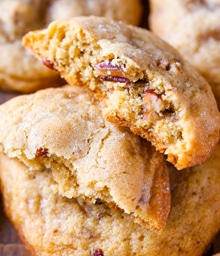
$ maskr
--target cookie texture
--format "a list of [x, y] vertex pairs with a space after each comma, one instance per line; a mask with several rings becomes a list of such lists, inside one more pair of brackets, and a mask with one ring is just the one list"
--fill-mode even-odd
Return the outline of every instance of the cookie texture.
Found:
[[32, 92], [49, 86], [57, 86], [65, 83], [55, 71], [47, 68], [23, 47], [21, 43], [21, 39], [24, 34], [31, 30], [45, 27], [47, 23], [54, 19], [66, 17], [65, 18], [82, 15], [102, 15], [121, 20], [133, 24], [137, 25], [141, 17], [142, 7], [139, 0], [130, 0], [125, 2], [124, 0], [119, 1], [89, 0], [76, 1], [64, 0], [45, 0], [15, 0], [11, 1], [5, 0], [1, 0], [0, 3], [1, 14], [0, 23], [0, 50], [1, 54], [0, 67], [0, 89], [23, 92]]
[[175, 49], [147, 30], [111, 20], [103, 17], [77, 17], [69, 20], [60, 20], [51, 23], [47, 29], [30, 32], [23, 39], [23, 44], [28, 48], [48, 66], [60, 72], [61, 76], [65, 78], [69, 84], [85, 86], [95, 93], [96, 97], [103, 101], [105, 109], [105, 117], [110, 121], [119, 125], [128, 127], [135, 133], [151, 141], [157, 150], [167, 155], [167, 159], [179, 169], [181, 169], [204, 162], [210, 155], [219, 139], [220, 116], [214, 96], [210, 87], [206, 80], [184, 60]]
[[150, 28], [153, 32], [171, 44], [180, 51], [181, 54], [206, 78], [212, 87], [214, 93], [218, 102], [218, 106], [220, 106], [220, 40], [219, 20], [220, 18], [220, 2], [215, 0], [200, 1], [184, 0], [179, 0], [175, 1], [169, 0], [164, 1], [154, 0], [150, 0], [150, 16], [149, 20]]
[[90, 204], [79, 198], [70, 199], [54, 191], [55, 182], [52, 173], [48, 170], [41, 171], [34, 174], [24, 165], [16, 159], [11, 159], [5, 155], [1, 154], [0, 163], [0, 175], [5, 211], [31, 253], [31, 255], [60, 255], [65, 256], [74, 255], [81, 256], [102, 255], [106, 256], [119, 255], [123, 256], [136, 255], [142, 256], [147, 255], [156, 256], [160, 255], [169, 256], [202, 256], [220, 227], [220, 161], [220, 146], [218, 145], [211, 158], [205, 164], [179, 172], [174, 169], [170, 170], [170, 176], [172, 195], [171, 210], [167, 224], [162, 234], [157, 234], [134, 222], [130, 215], [118, 210], [110, 209], [103, 204]]
[[165, 227], [170, 208], [170, 189], [168, 173], [164, 157], [159, 153], [146, 141], [135, 135], [126, 128], [117, 127], [102, 118], [101, 107], [84, 88], [66, 86], [68, 87], [43, 90], [31, 95], [26, 95], [15, 98], [0, 106], [0, 114], [1, 118], [0, 125], [0, 143], [3, 151], [10, 157], [15, 157], [27, 165], [33, 175], [42, 170], [51, 172], [54, 179], [54, 191], [68, 198], [74, 198], [79, 197], [95, 204], [104, 202], [111, 208], [119, 208], [132, 215], [134, 219], [149, 228], [159, 232]]

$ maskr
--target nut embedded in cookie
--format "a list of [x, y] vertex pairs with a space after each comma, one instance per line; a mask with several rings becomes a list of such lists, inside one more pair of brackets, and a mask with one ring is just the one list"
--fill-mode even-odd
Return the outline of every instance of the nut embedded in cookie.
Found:
[[53, 66], [70, 85], [80, 85], [85, 86], [95, 93], [96, 97], [102, 100], [104, 104], [104, 114], [107, 120], [121, 126], [127, 126], [135, 133], [151, 141], [157, 150], [167, 155], [167, 159], [179, 169], [199, 164], [209, 158], [219, 138], [220, 116], [214, 96], [208, 83], [180, 56], [178, 52], [169, 45], [147, 30], [111, 20], [106, 18], [92, 17], [79, 17], [69, 20], [52, 22], [47, 29], [28, 33], [23, 39], [23, 44], [33, 52], [37, 57], [48, 60]]

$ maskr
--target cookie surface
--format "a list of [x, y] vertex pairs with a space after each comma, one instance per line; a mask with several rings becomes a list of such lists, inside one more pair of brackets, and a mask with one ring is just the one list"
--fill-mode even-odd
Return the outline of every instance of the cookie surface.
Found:
[[220, 107], [220, 41], [219, 30], [220, 8], [220, 2], [215, 0], [200, 1], [182, 0], [173, 1], [171, 0], [162, 1], [156, 0], [151, 0], [150, 3], [151, 10], [149, 19], [150, 29], [179, 50], [182, 55], [206, 78], [212, 87], [219, 105]]
[[95, 0], [79, 1], [59, 0], [55, 1], [41, 0], [32, 0], [28, 1], [22, 0], [15, 0], [11, 1], [3, 0], [0, 3], [0, 7], [2, 14], [0, 20], [0, 49], [1, 53], [0, 68], [0, 89], [24, 92], [31, 92], [49, 86], [57, 86], [63, 84], [64, 82], [55, 71], [53, 71], [47, 68], [39, 61], [30, 54], [27, 50], [22, 47], [21, 39], [24, 34], [31, 30], [44, 27], [49, 22], [59, 17], [64, 18], [82, 15], [104, 15], [130, 23], [134, 24], [138, 24], [141, 16], [142, 8], [139, 0], [131, 0], [124, 2], [124, 0], [118, 1]]
[[50, 170], [57, 185], [53, 187], [58, 193], [69, 198], [80, 197], [90, 202], [95, 203], [105, 202], [110, 207], [119, 207], [149, 228], [160, 232], [165, 227], [170, 208], [170, 196], [168, 172], [164, 157], [159, 153], [148, 143], [125, 128], [118, 127], [102, 119], [101, 107], [84, 88], [73, 87], [50, 89], [40, 91], [35, 94], [18, 97], [0, 106], [0, 143], [4, 152], [11, 157], [16, 157], [27, 165], [32, 171], [32, 175], [41, 169]]
[[89, 204], [79, 199], [69, 199], [56, 193], [53, 188], [56, 184], [49, 170], [36, 173], [35, 175], [17, 160], [10, 159], [6, 156], [1, 155], [0, 168], [1, 185], [6, 213], [33, 255], [58, 255], [67, 256], [72, 255], [83, 256], [100, 255], [104, 256], [119, 255], [123, 256], [136, 255], [142, 256], [147, 255], [156, 256], [160, 255], [169, 256], [200, 256], [205, 252], [220, 226], [220, 161], [220, 146], [218, 146], [212, 157], [205, 164], [180, 172], [173, 169], [170, 174], [172, 193], [172, 204], [168, 222], [163, 232], [159, 234], [149, 231], [144, 227], [133, 222], [131, 216], [118, 210], [111, 210], [103, 204]]
[[220, 117], [214, 96], [208, 83], [186, 62], [182, 58], [175, 49], [170, 46], [149, 31], [105, 18], [85, 17], [79, 17], [66, 21], [60, 20], [52, 23], [47, 29], [28, 33], [23, 40], [24, 45], [30, 49], [49, 66], [59, 71], [69, 84], [85, 85], [99, 98], [105, 103], [105, 115], [108, 120], [119, 125], [127, 126], [135, 133], [151, 141], [158, 151], [165, 153], [168, 157], [168, 161], [172, 162], [177, 168], [181, 169], [204, 162], [210, 155], [219, 138]]

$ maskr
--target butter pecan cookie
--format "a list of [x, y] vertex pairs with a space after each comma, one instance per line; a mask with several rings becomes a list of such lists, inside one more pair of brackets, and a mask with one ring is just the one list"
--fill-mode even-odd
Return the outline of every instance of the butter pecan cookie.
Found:
[[177, 168], [181, 169], [204, 162], [210, 155], [219, 138], [220, 116], [214, 96], [209, 85], [204, 78], [185, 61], [181, 57], [175, 49], [147, 30], [111, 20], [103, 17], [79, 17], [69, 20], [59, 20], [50, 24], [47, 29], [28, 33], [24, 38], [23, 43], [28, 48], [47, 65], [55, 69], [71, 84], [85, 86], [95, 93], [104, 103], [104, 115], [110, 121], [119, 125], [128, 127], [135, 133], [151, 141], [158, 151], [165, 153], [168, 157], [168, 161], [174, 164]]
[[51, 86], [59, 84], [63, 81], [55, 71], [49, 70], [42, 65], [42, 63], [37, 60], [22, 46], [21, 41], [22, 36], [27, 32], [32, 29], [43, 27], [44, 23], [42, 17], [46, 8], [46, 1], [38, 0], [32, 0], [28, 1], [22, 0], [12, 0], [14, 1], [1, 0], [0, 3], [1, 14], [0, 21], [0, 50], [1, 54], [0, 67], [0, 87], [1, 89], [25, 92], [29, 92], [46, 87], [50, 84]]
[[40, 62], [30, 54], [27, 50], [22, 47], [21, 39], [24, 34], [31, 30], [45, 27], [48, 22], [59, 17], [65, 17], [65, 18], [82, 15], [102, 15], [125, 21], [126, 22], [134, 24], [138, 24], [141, 17], [142, 8], [139, 0], [128, 0], [130, 1], [118, 0], [113, 1], [111, 0], [83, 0], [79, 1], [59, 0], [45, 0], [14, 0], [10, 1], [6, 0], [0, 0], [0, 7], [1, 12], [0, 23], [0, 50], [1, 54], [0, 67], [0, 88], [2, 89], [23, 92], [31, 92], [49, 86], [57, 86], [65, 83], [55, 71], [47, 68]]
[[146, 141], [135, 135], [126, 128], [115, 126], [102, 118], [99, 102], [95, 101], [91, 95], [82, 88], [78, 87], [67, 87], [39, 91], [32, 95], [24, 95], [13, 99], [0, 107], [0, 144], [4, 152], [11, 157], [15, 157], [26, 164], [31, 171], [32, 175], [42, 170], [51, 172], [55, 183], [54, 190], [63, 196], [70, 198], [80, 197], [90, 202], [97, 204], [104, 202], [110, 207], [123, 209], [127, 213], [132, 215], [134, 219], [149, 228], [159, 232], [164, 228], [170, 208], [170, 197], [168, 171], [164, 157], [159, 153]]
[[212, 87], [214, 93], [219, 106], [220, 108], [220, 31], [219, 27], [220, 13], [220, 0], [214, 0], [199, 1], [191, 0], [179, 0], [175, 1], [169, 0], [162, 1], [158, 0], [150, 0], [150, 17], [149, 19], [150, 29], [155, 33], [178, 49], [183, 56], [185, 58], [206, 78]]
[[220, 227], [220, 146], [218, 145], [215, 152], [207, 162], [202, 165], [182, 171], [171, 170], [170, 175], [172, 198], [171, 210], [166, 227], [161, 234], [157, 234], [134, 222], [130, 215], [118, 210], [109, 209], [105, 204], [90, 204], [79, 198], [70, 199], [55, 192], [53, 188], [57, 185], [50, 170], [43, 170], [34, 174], [24, 165], [16, 159], [11, 159], [1, 153], [0, 160], [0, 177], [5, 211], [32, 255], [47, 256], [51, 255], [74, 256], [110, 256], [114, 255], [127, 256], [145, 255], [156, 256], [160, 255], [167, 256], [199, 256], [203, 255]]
[[136, 25], [140, 25], [141, 17], [142, 17], [143, 9], [141, 2], [141, 0], [53, 0], [51, 5], [49, 6], [47, 14], [47, 22], [50, 22], [54, 20], [61, 19], [66, 19], [71, 18], [77, 16], [88, 16], [92, 15], [97, 16], [103, 16], [122, 21], [126, 23]]

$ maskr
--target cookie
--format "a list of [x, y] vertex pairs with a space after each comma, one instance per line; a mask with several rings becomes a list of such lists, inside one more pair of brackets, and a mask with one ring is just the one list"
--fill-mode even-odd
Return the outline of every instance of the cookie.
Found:
[[212, 156], [205, 164], [179, 172], [173, 168], [170, 174], [172, 197], [171, 210], [167, 225], [160, 235], [134, 222], [130, 215], [118, 210], [110, 209], [103, 204], [90, 204], [79, 198], [70, 199], [55, 192], [54, 187], [56, 183], [50, 170], [44, 170], [34, 174], [24, 165], [16, 159], [11, 159], [7, 156], [1, 154], [0, 167], [0, 175], [5, 211], [32, 255], [91, 256], [109, 256], [113, 255], [128, 256], [138, 255], [142, 256], [147, 255], [156, 256], [160, 255], [167, 256], [201, 256], [206, 250], [220, 227], [220, 152], [219, 144]]
[[103, 17], [77, 17], [69, 20], [59, 20], [50, 24], [47, 29], [30, 32], [23, 39], [23, 44], [28, 48], [48, 66], [58, 71], [70, 84], [86, 86], [100, 99], [104, 102], [105, 110], [104, 114], [107, 119], [115, 124], [128, 127], [135, 133], [151, 141], [157, 150], [167, 155], [167, 159], [179, 169], [181, 169], [204, 162], [210, 155], [219, 138], [220, 116], [214, 96], [209, 85], [202, 76], [185, 61], [181, 57], [175, 49], [147, 30], [111, 20]]
[[109, 17], [113, 19], [122, 21], [126, 23], [136, 25], [140, 25], [142, 15], [143, 11], [143, 8], [141, 0], [99, 0], [80, 0], [82, 1], [76, 0], [53, 0], [51, 5], [48, 8], [47, 15], [46, 20], [47, 18], [47, 23], [59, 19], [66, 19], [71, 18], [77, 16], [91, 16], [89, 15]]
[[103, 119], [99, 102], [95, 101], [91, 95], [82, 88], [68, 87], [43, 90], [31, 95], [25, 95], [12, 99], [0, 107], [0, 143], [4, 152], [11, 157], [15, 157], [26, 164], [33, 174], [43, 169], [52, 173], [54, 180], [57, 184], [54, 188], [60, 194], [69, 198], [81, 197], [87, 201], [94, 203], [104, 202], [110, 207], [114, 208], [119, 207], [132, 216], [139, 222], [149, 228], [159, 232], [165, 227], [170, 208], [170, 196], [168, 170], [163, 155], [159, 153], [148, 143], [132, 133], [127, 129], [116, 126]]
[[142, 8], [139, 0], [128, 0], [125, 5], [123, 0], [119, 1], [93, 0], [81, 1], [57, 0], [59, 1], [37, 0], [16, 0], [12, 1], [2, 0], [0, 3], [1, 14], [0, 23], [0, 50], [1, 54], [0, 67], [0, 88], [6, 90], [17, 91], [25, 93], [32, 92], [47, 87], [50, 83], [50, 86], [58, 86], [65, 83], [63, 79], [61, 79], [58, 73], [47, 68], [39, 61], [35, 58], [22, 46], [21, 41], [22, 36], [29, 31], [35, 29], [45, 27], [47, 23], [59, 17], [71, 17], [81, 15], [104, 15], [130, 23], [134, 24], [138, 24], [141, 17]]
[[220, 2], [215, 0], [200, 1], [184, 0], [179, 0], [175, 1], [169, 0], [164, 1], [154, 0], [150, 0], [150, 16], [149, 20], [150, 28], [153, 32], [171, 44], [180, 51], [184, 58], [188, 60], [208, 81], [212, 87], [214, 93], [219, 107], [220, 105], [220, 54], [219, 56], [220, 48], [219, 24], [220, 14]]
[[49, 70], [42, 65], [42, 63], [37, 60], [21, 45], [21, 37], [31, 29], [41, 28], [43, 26], [42, 19], [42, 14], [46, 1], [35, 0], [29, 1], [9, 1], [4, 0], [0, 2], [0, 7], [2, 14], [0, 20], [0, 49], [1, 53], [0, 68], [0, 88], [6, 90], [17, 91], [26, 93], [49, 86], [47, 85], [55, 86], [64, 82], [55, 71]]

